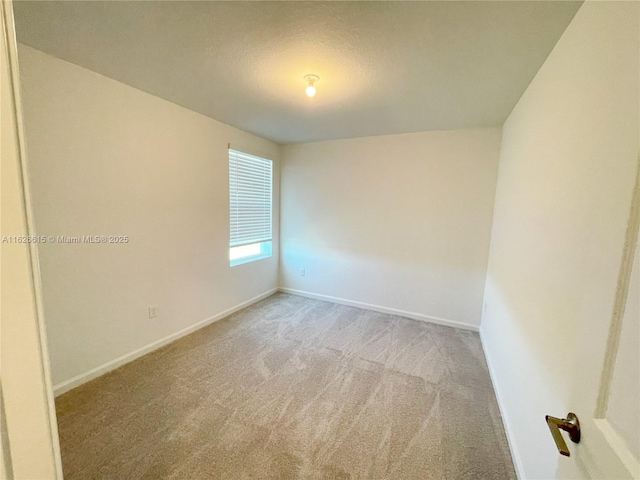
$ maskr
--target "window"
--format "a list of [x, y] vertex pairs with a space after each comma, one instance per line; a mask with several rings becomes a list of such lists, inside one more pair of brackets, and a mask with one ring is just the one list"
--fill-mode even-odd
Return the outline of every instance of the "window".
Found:
[[229, 148], [229, 181], [230, 203], [230, 244], [229, 257], [231, 266], [237, 265], [272, 256], [272, 161], [237, 151]]

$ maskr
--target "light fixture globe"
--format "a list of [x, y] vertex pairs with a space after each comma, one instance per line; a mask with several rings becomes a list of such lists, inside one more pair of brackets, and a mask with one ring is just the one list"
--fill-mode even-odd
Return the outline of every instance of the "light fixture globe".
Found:
[[316, 92], [315, 84], [319, 79], [320, 78], [316, 75], [312, 74], [308, 74], [303, 77], [304, 79], [308, 84], [305, 91], [307, 96], [311, 97], [315, 96]]

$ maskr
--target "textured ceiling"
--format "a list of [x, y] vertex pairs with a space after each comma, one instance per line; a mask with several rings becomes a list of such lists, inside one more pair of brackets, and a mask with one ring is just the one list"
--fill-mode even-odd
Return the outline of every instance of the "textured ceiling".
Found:
[[[501, 125], [580, 6], [580, 2], [563, 1], [411, 2], [264, 2], [47, 1], [42, 2], [16, 1], [15, 8], [18, 39], [25, 44], [229, 124], [283, 144], [385, 134]], [[303, 75], [310, 73], [320, 75], [315, 99], [305, 97]]]

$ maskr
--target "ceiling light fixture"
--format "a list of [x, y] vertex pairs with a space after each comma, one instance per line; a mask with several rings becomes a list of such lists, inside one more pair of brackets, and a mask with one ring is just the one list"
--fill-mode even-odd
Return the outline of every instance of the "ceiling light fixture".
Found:
[[312, 74], [309, 74], [304, 76], [304, 80], [308, 82], [308, 86], [307, 86], [305, 91], [307, 96], [310, 97], [314, 97], [316, 93], [316, 89], [314, 85], [319, 79], [320, 78], [316, 75]]

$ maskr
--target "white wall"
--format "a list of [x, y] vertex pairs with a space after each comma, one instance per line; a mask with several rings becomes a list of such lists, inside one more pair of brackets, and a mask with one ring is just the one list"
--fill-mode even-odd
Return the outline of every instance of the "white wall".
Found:
[[[58, 385], [209, 318], [277, 287], [278, 253], [278, 161], [274, 167], [274, 255], [269, 259], [230, 268], [228, 258], [228, 142], [278, 160], [279, 146], [133, 88], [25, 46], [19, 46], [28, 148], [38, 235], [128, 235], [129, 244], [45, 244], [40, 247], [44, 297], [54, 383]], [[148, 320], [149, 305], [157, 305], [160, 316]]]
[[[418, 318], [429, 317], [476, 327], [480, 323], [501, 129], [478, 129], [371, 137], [287, 146], [283, 148], [282, 167], [281, 287], [409, 312]], [[304, 267], [305, 277], [299, 276]]]
[[575, 360], [581, 353], [574, 337], [579, 325], [598, 325], [606, 339], [629, 214], [638, 152], [638, 3], [585, 2], [504, 124], [485, 299], [487, 310], [483, 317], [481, 332], [516, 463], [522, 478], [555, 479], [558, 462], [574, 461], [558, 455], [543, 415], [563, 416], [574, 407], [568, 403]]

